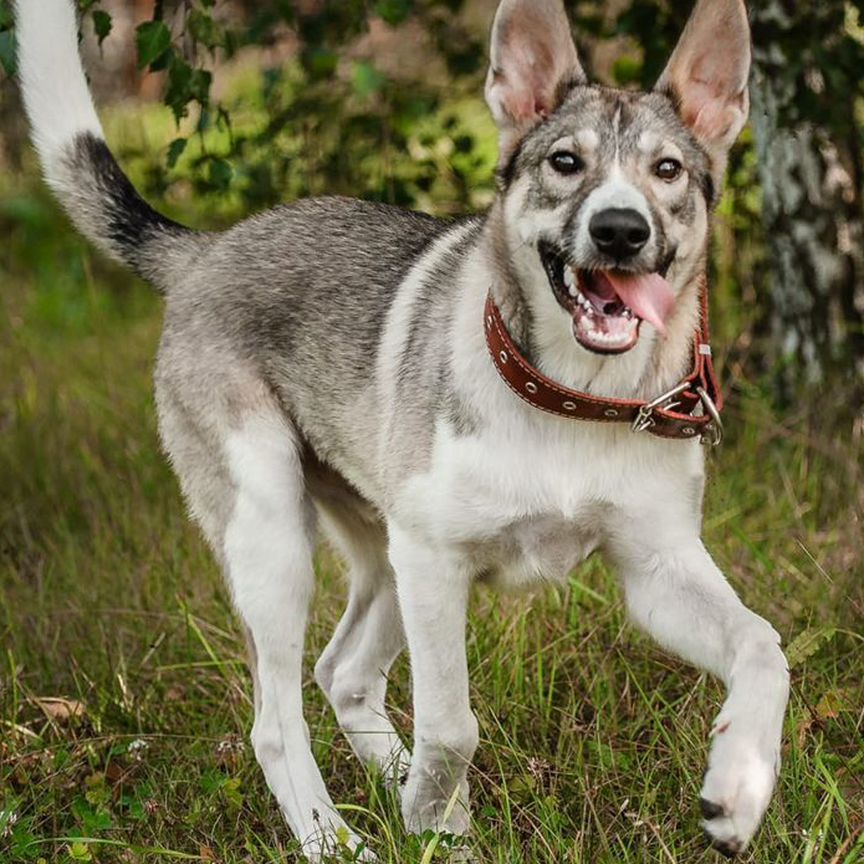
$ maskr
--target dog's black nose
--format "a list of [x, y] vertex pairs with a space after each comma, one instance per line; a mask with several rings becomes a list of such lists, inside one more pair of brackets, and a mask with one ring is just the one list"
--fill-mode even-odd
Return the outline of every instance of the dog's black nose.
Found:
[[589, 225], [589, 232], [598, 249], [618, 261], [622, 261], [632, 257], [642, 250], [650, 238], [651, 232], [649, 224], [639, 212], [633, 209], [611, 208], [596, 213], [592, 218]]

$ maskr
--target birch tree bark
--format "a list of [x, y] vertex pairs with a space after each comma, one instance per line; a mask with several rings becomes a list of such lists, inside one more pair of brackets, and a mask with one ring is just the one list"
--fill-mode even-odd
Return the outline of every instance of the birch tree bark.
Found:
[[752, 84], [752, 113], [763, 198], [763, 216], [769, 249], [770, 322], [775, 360], [779, 361], [781, 389], [788, 399], [799, 385], [817, 385], [838, 371], [859, 390], [864, 382], [864, 265], [861, 188], [861, 137], [854, 115], [860, 92], [858, 71], [862, 50], [847, 17], [853, 7], [842, 0], [824, 0], [814, 5], [785, 0], [764, 0], [753, 4], [755, 66]]

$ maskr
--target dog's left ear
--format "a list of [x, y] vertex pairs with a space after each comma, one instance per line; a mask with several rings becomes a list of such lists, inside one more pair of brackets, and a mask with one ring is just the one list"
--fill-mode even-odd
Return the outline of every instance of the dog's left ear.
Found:
[[486, 84], [486, 98], [500, 131], [502, 162], [506, 160], [526, 133], [559, 107], [571, 87], [586, 81], [571, 33], [570, 26], [561, 0], [501, 0], [492, 31], [491, 62]]
[[743, 0], [697, 0], [696, 6], [673, 54], [655, 89], [669, 94], [678, 107], [683, 121], [707, 150], [714, 163], [715, 174], [723, 174], [729, 149], [736, 140], [747, 120], [749, 109], [748, 87], [751, 59], [751, 40], [746, 8]]

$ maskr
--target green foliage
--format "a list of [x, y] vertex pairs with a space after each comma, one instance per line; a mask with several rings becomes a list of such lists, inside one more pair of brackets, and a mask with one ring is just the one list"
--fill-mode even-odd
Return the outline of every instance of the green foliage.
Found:
[[657, 0], [634, 0], [622, 11], [614, 23], [611, 34], [621, 36], [629, 36], [640, 47], [642, 55], [641, 69], [637, 77], [634, 67], [630, 71], [630, 81], [638, 82], [643, 88], [651, 88], [659, 78], [674, 47], [693, 6], [692, 0], [668, 0], [664, 2]]
[[16, 70], [15, 53], [15, 42], [11, 0], [0, 0], [0, 66], [8, 76], [14, 75]]
[[[247, 20], [230, 24], [218, 18], [218, 7], [210, 0], [190, 0], [182, 33], [172, 33], [157, 3], [151, 20], [139, 25], [135, 34], [139, 67], [167, 73], [163, 102], [171, 109], [179, 130], [166, 150], [165, 165], [169, 171], [180, 170], [171, 177], [158, 170], [153, 173], [151, 188], [165, 189], [173, 182], [191, 178], [198, 193], [239, 194], [251, 208], [272, 203], [295, 191], [285, 182], [303, 154], [287, 152], [284, 164], [274, 164], [273, 155], [282, 145], [289, 124], [318, 123], [315, 170], [322, 173], [322, 186], [350, 191], [358, 186], [366, 196], [421, 206], [435, 180], [423, 169], [385, 180], [375, 168], [376, 181], [369, 176], [373, 154], [382, 151], [397, 158], [411, 144], [409, 126], [436, 112], [439, 92], [433, 87], [415, 86], [409, 96], [399, 92], [369, 60], [355, 63], [349, 80], [337, 74], [342, 46], [368, 28], [370, 6], [363, 0], [330, 0], [309, 8], [289, 0], [256, 6]], [[267, 107], [270, 119], [253, 132], [241, 117], [249, 112], [239, 105], [211, 104], [212, 74], [195, 59], [197, 48], [218, 59], [229, 57], [243, 45], [270, 43], [278, 29], [287, 25], [297, 31], [301, 47], [291, 81], [292, 104], [285, 102], [284, 75], [278, 70], [267, 70], [259, 81], [259, 93], [244, 92], [245, 103]], [[415, 15], [419, 17], [454, 77], [476, 75], [482, 64], [483, 48], [454, 22], [453, 14], [461, 8], [462, 0], [378, 0], [370, 10], [393, 28]], [[490, 182], [470, 175], [472, 158], [466, 150], [480, 143], [463, 131], [451, 145], [441, 141], [430, 162], [441, 168], [440, 154], [448, 150], [458, 155], [448, 174], [456, 188], [454, 206], [472, 199], [464, 184], [480, 180], [479, 202]], [[110, 19], [102, 10], [92, 8], [98, 0], [81, 0], [82, 9], [93, 14], [93, 25], [101, 41], [110, 33]], [[343, 157], [343, 140], [354, 140], [369, 141], [368, 154], [353, 152], [350, 167]], [[201, 140], [190, 160], [189, 131], [180, 131], [180, 123], [197, 110], [193, 133]], [[485, 168], [490, 163], [481, 145], [473, 162]], [[205, 136], [216, 134], [219, 144], [205, 145]]]
[[10, 30], [0, 31], [0, 65], [9, 76], [14, 75], [16, 70], [15, 41], [14, 31]]
[[187, 115], [189, 103], [196, 102], [202, 107], [202, 116], [209, 103], [209, 94], [212, 81], [212, 74], [207, 70], [193, 67], [175, 53], [171, 52], [167, 56], [166, 64], [168, 75], [168, 84], [165, 92], [164, 101], [171, 109], [177, 122]]
[[190, 12], [186, 22], [187, 33], [196, 44], [204, 46], [212, 52], [226, 45], [226, 36], [224, 30], [204, 8], [193, 8]]
[[783, 85], [777, 89], [788, 94], [781, 105], [781, 124], [788, 126], [808, 122], [834, 131], [839, 137], [847, 135], [855, 129], [854, 102], [863, 92], [861, 70], [864, 66], [864, 40], [859, 24], [864, 3], [829, 0], [814, 4], [786, 4], [776, 0], [761, 0], [755, 5], [753, 17], [755, 57], [763, 74]]
[[171, 45], [171, 32], [165, 23], [160, 20], [155, 20], [141, 23], [136, 29], [136, 43], [138, 55], [138, 65], [140, 69], [155, 65], [168, 51]]
[[110, 35], [112, 29], [113, 23], [110, 15], [102, 10], [94, 10], [92, 17], [95, 32], [97, 36], [100, 46], [105, 39]]
[[168, 168], [174, 168], [185, 150], [187, 145], [187, 140], [184, 138], [177, 138], [169, 145], [166, 162]]
[[396, 26], [404, 22], [412, 12], [414, 7], [414, 0], [379, 0], [375, 4], [374, 9], [376, 14], [383, 20], [392, 26]]

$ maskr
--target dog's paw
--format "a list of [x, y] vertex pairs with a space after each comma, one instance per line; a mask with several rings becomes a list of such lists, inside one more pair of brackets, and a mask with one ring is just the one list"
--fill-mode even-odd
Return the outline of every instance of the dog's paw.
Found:
[[752, 742], [720, 732], [715, 738], [700, 799], [702, 825], [713, 848], [730, 858], [742, 852], [753, 837], [769, 804], [776, 780], [778, 759], [775, 754], [762, 754]]
[[421, 835], [428, 831], [459, 837], [468, 835], [470, 828], [469, 795], [467, 782], [463, 781], [459, 784], [458, 793], [448, 795], [442, 794], [446, 789], [449, 779], [437, 772], [412, 770], [402, 789], [401, 802], [406, 831], [411, 834]]

